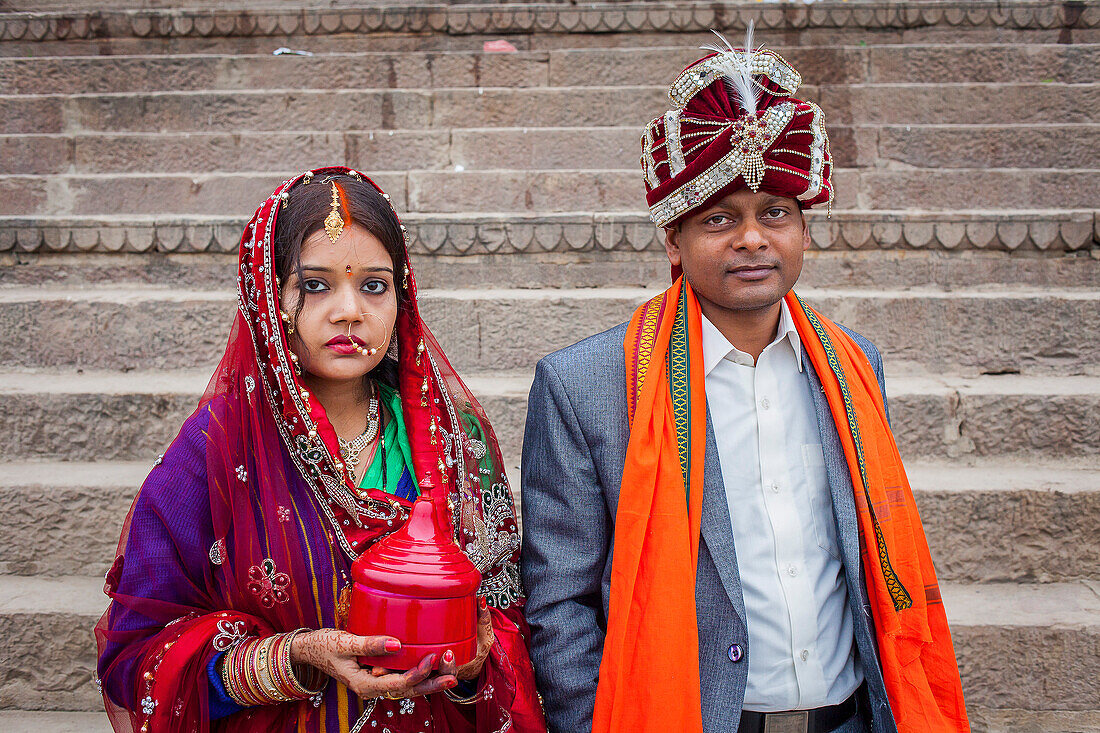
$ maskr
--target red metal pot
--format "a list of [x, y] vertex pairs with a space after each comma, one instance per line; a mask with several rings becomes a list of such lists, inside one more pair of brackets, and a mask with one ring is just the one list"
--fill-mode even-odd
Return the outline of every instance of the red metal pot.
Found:
[[443, 652], [453, 650], [458, 666], [469, 662], [476, 654], [477, 589], [481, 580], [480, 573], [452, 539], [446, 499], [425, 486], [421, 497], [414, 503], [408, 520], [402, 528], [380, 540], [352, 564], [352, 589], [347, 630], [358, 635], [390, 635], [401, 641], [403, 647], [397, 654], [359, 658], [362, 666], [374, 665], [401, 670], [412, 668], [428, 653], [438, 655], [433, 666], [437, 668]]

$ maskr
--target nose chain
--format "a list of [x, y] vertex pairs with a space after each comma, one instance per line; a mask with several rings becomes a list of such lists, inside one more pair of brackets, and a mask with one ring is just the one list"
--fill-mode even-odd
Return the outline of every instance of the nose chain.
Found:
[[360, 455], [364, 449], [372, 443], [377, 436], [380, 422], [379, 400], [373, 393], [369, 403], [367, 425], [364, 431], [351, 441], [347, 441], [342, 438], [338, 438], [341, 455], [348, 468], [350, 473], [354, 474], [358, 467]]

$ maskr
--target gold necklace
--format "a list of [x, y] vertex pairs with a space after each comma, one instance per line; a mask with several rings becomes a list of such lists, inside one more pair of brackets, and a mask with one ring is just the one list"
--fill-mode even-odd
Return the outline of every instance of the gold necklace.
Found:
[[377, 438], [380, 419], [379, 403], [377, 397], [372, 395], [369, 403], [367, 423], [365, 430], [349, 442], [338, 436], [340, 453], [350, 472], [354, 475], [358, 467], [360, 454]]

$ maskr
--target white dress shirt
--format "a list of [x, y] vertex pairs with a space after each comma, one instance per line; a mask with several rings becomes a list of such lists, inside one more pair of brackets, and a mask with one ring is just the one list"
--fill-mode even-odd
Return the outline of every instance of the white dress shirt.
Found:
[[818, 426], [808, 381], [803, 374], [801, 343], [786, 305], [783, 301], [776, 339], [765, 348], [754, 367], [752, 356], [736, 349], [704, 315], [702, 322], [705, 385], [732, 525], [737, 563], [747, 612], [748, 646], [748, 679], [743, 709], [764, 712], [814, 708], [844, 702], [864, 679], [855, 651], [853, 628]]

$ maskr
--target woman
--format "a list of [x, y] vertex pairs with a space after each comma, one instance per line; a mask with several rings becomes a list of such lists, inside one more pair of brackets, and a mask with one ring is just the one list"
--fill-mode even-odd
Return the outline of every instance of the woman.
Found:
[[[545, 731], [526, 647], [514, 506], [496, 440], [482, 410], [451, 367], [419, 316], [414, 278], [409, 268], [405, 231], [385, 194], [364, 176], [344, 167], [313, 170], [285, 182], [259, 207], [240, 240], [238, 310], [225, 355], [202, 400], [144, 484], [128, 517], [105, 589], [113, 602], [97, 626], [100, 680], [108, 713], [116, 730], [449, 731]], [[402, 526], [422, 484], [448, 487], [456, 540], [481, 573], [477, 656], [459, 668], [450, 650], [407, 671], [360, 668], [355, 658], [399, 651], [401, 639], [357, 636], [340, 630], [346, 620], [351, 562], [371, 544]]]

